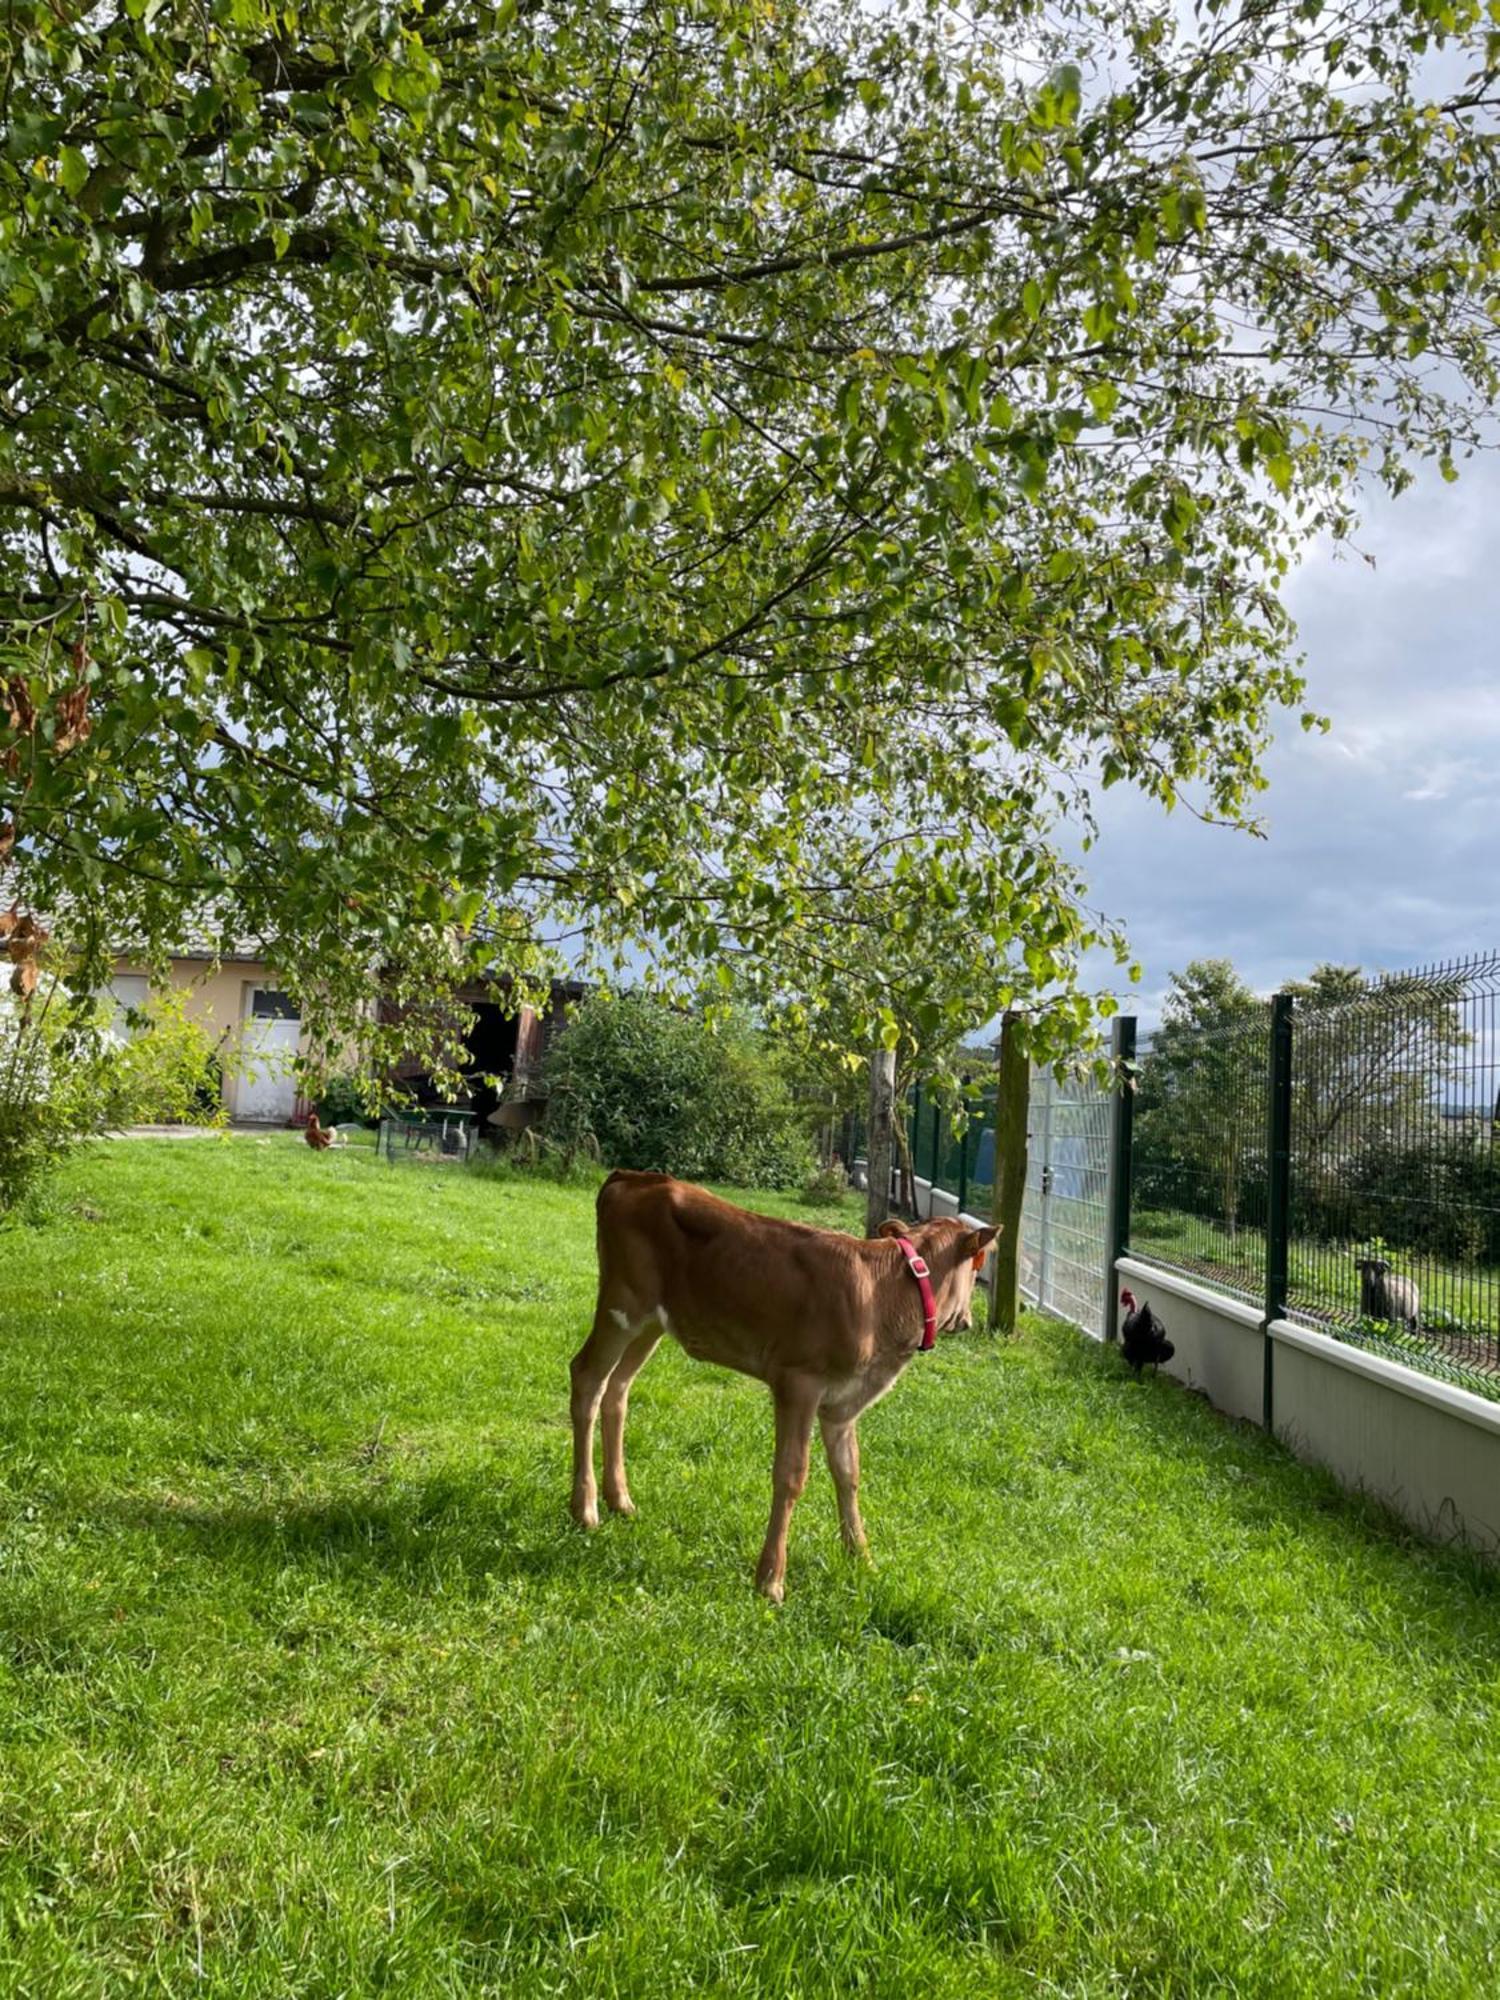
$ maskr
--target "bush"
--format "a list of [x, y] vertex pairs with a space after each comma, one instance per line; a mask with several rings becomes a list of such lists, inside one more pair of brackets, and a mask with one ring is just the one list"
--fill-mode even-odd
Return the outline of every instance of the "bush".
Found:
[[209, 1035], [186, 1018], [183, 993], [159, 993], [130, 1021], [131, 1039], [121, 1042], [110, 1031], [111, 1009], [101, 1001], [69, 993], [58, 974], [50, 972], [33, 997], [18, 1000], [0, 994], [0, 1215], [35, 1220], [45, 1214], [44, 1191], [49, 1176], [81, 1136], [134, 1123], [222, 1123], [221, 1066]]
[[42, 1220], [41, 1198], [47, 1179], [81, 1134], [96, 1127], [102, 1110], [104, 1069], [97, 1008], [73, 997], [51, 976], [33, 998], [19, 1000], [0, 992], [0, 1215]]
[[113, 1129], [134, 1124], [219, 1124], [224, 1120], [221, 1065], [214, 1042], [204, 1028], [186, 1017], [186, 995], [177, 988], [154, 993], [145, 1008], [130, 1017], [131, 1039], [104, 1047], [99, 1061], [102, 1101], [97, 1122]]
[[824, 1207], [839, 1201], [848, 1189], [848, 1175], [842, 1165], [830, 1164], [816, 1170], [805, 1182], [801, 1192], [801, 1200], [809, 1206]]
[[677, 1011], [641, 993], [610, 999], [598, 995], [585, 1003], [555, 1042], [543, 1070], [548, 1092], [548, 1137], [565, 1150], [579, 1151], [591, 1135], [606, 1165], [671, 1172], [683, 1178], [774, 1188], [797, 1187], [812, 1166], [810, 1142], [783, 1076], [761, 1036], [743, 1019], [712, 1027], [693, 1014]]
[[1461, 1263], [1500, 1262], [1500, 1156], [1487, 1130], [1452, 1131], [1436, 1126], [1395, 1144], [1378, 1135], [1367, 1138], [1359, 1150], [1331, 1164], [1320, 1176], [1306, 1175], [1295, 1191], [1294, 1227], [1326, 1241], [1357, 1242], [1379, 1238], [1384, 1246], [1404, 1253], [1437, 1257]]
[[329, 1077], [316, 1101], [315, 1107], [320, 1123], [326, 1127], [355, 1124], [369, 1128], [379, 1126], [379, 1118], [370, 1114], [365, 1093], [354, 1073], [344, 1072]]

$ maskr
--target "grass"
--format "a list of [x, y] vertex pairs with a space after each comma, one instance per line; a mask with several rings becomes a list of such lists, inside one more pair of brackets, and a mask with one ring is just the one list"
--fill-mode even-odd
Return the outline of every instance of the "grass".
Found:
[[748, 1586], [768, 1499], [769, 1413], [764, 1391], [662, 1349], [635, 1389], [630, 1452], [639, 1517], [582, 1537], [566, 1521], [566, 1366], [592, 1305], [590, 1193], [243, 1140], [97, 1145], [72, 1167], [53, 1221], [7, 1235], [7, 1310], [0, 1376], [0, 1992], [30, 1995], [539, 1995], [1488, 1995], [1500, 1981], [1500, 1587], [1465, 1556], [1428, 1549], [1165, 1381], [1133, 1382], [1111, 1354], [1037, 1323], [1015, 1344], [948, 1338], [863, 1422], [866, 1512], [879, 1567], [843, 1560], [826, 1471], [818, 1466], [794, 1524], [787, 1607], [774, 1612]]
[[[1496, 1324], [1500, 1268], [1492, 1264], [1461, 1264], [1422, 1252], [1382, 1250], [1394, 1267], [1419, 1283], [1423, 1325], [1415, 1335], [1359, 1316], [1360, 1282], [1354, 1259], [1365, 1252], [1359, 1245], [1335, 1245], [1293, 1236], [1289, 1246], [1289, 1290], [1293, 1310], [1338, 1336], [1390, 1353], [1394, 1358], [1456, 1380], [1480, 1395], [1500, 1400], [1500, 1331]], [[1232, 1233], [1221, 1223], [1175, 1210], [1146, 1210], [1131, 1216], [1131, 1252], [1255, 1301], [1263, 1297], [1267, 1239], [1264, 1230], [1242, 1223]]]

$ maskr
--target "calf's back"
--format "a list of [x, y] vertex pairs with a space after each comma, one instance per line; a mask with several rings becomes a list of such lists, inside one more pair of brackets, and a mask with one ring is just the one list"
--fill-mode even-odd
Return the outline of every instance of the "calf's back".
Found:
[[805, 1225], [745, 1211], [665, 1175], [619, 1171], [604, 1184], [597, 1203], [601, 1304], [625, 1325], [659, 1324], [690, 1353], [765, 1380], [793, 1368], [833, 1379], [855, 1372], [869, 1359], [878, 1332], [867, 1244]]

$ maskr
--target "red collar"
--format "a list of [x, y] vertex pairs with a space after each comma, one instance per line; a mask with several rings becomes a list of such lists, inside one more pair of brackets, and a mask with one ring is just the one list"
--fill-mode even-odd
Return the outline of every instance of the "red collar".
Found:
[[901, 1251], [911, 1273], [919, 1286], [923, 1315], [923, 1335], [918, 1351], [930, 1351], [935, 1345], [936, 1323], [936, 1305], [928, 1267], [910, 1240], [897, 1236], [892, 1239]]

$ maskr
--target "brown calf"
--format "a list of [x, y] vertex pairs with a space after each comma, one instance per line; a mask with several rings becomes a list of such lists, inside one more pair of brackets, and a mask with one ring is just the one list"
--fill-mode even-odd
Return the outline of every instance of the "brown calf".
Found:
[[573, 1515], [587, 1529], [599, 1524], [593, 1461], [594, 1424], [602, 1410], [604, 1502], [615, 1512], [633, 1514], [623, 1458], [629, 1386], [666, 1332], [690, 1354], [765, 1381], [774, 1398], [776, 1435], [771, 1521], [756, 1573], [757, 1587], [775, 1602], [783, 1600], [788, 1522], [806, 1481], [812, 1428], [819, 1421], [838, 1498], [843, 1541], [852, 1553], [867, 1546], [858, 1506], [859, 1460], [855, 1420], [891, 1386], [923, 1340], [923, 1306], [919, 1287], [892, 1236], [905, 1233], [929, 1266], [939, 1328], [968, 1328], [975, 1275], [995, 1232], [946, 1219], [911, 1226], [889, 1223], [870, 1241], [742, 1210], [686, 1183], [655, 1173], [615, 1172], [598, 1195], [599, 1294], [592, 1333], [572, 1363]]

